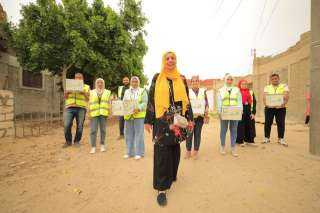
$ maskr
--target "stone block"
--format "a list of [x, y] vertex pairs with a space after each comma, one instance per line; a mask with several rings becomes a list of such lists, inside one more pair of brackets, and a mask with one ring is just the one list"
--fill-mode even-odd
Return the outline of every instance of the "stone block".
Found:
[[14, 124], [13, 121], [3, 121], [5, 122], [0, 122], [0, 129], [4, 129], [13, 128]]
[[0, 113], [13, 113], [13, 107], [11, 106], [1, 106], [0, 109]]
[[14, 120], [14, 114], [12, 113], [8, 113], [6, 114], [5, 115], [5, 120], [7, 121], [11, 120], [10, 121]]

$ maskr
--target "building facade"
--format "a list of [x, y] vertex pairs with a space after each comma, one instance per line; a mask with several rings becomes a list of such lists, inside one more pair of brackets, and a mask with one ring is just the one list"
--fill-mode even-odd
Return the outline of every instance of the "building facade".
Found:
[[280, 76], [281, 82], [288, 84], [290, 92], [290, 98], [287, 110], [287, 119], [296, 122], [303, 122], [305, 114], [306, 104], [306, 93], [309, 92], [310, 78], [310, 32], [306, 32], [300, 36], [300, 40], [286, 51], [274, 56], [263, 57], [258, 57], [254, 54], [252, 83], [253, 81], [253, 89], [255, 92], [258, 103], [257, 104], [257, 116], [262, 117], [264, 113], [263, 98], [263, 89], [269, 82], [269, 76], [273, 73], [278, 73]]

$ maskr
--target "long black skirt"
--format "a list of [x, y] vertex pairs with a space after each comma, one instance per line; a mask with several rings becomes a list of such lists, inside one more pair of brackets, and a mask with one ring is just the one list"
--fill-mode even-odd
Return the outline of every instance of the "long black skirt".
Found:
[[254, 139], [256, 136], [255, 124], [255, 120], [252, 120], [250, 116], [251, 114], [249, 109], [247, 109], [244, 105], [244, 110], [243, 112], [242, 119], [238, 124], [237, 134], [237, 138], [236, 143], [241, 144], [245, 142], [252, 143], [254, 143]]
[[175, 143], [176, 139], [170, 131], [169, 133], [168, 127], [164, 126], [160, 121], [156, 121], [154, 126], [153, 133], [153, 137], [154, 137], [161, 132], [160, 135], [167, 135], [156, 141], [154, 145], [154, 158], [153, 181], [153, 185], [154, 189], [161, 191], [166, 190], [171, 188], [172, 182], [177, 180], [177, 175], [180, 159], [181, 152], [179, 143]]

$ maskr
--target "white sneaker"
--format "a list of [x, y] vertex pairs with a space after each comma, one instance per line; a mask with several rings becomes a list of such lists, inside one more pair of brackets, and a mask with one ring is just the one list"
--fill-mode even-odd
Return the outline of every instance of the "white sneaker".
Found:
[[223, 156], [224, 155], [226, 154], [225, 149], [225, 147], [221, 146], [220, 147], [220, 152]]
[[263, 144], [264, 143], [265, 144], [270, 143], [270, 139], [268, 138], [264, 138]]
[[105, 145], [101, 145], [100, 150], [101, 152], [105, 152], [106, 150], [106, 149]]
[[92, 147], [90, 151], [90, 154], [94, 154], [96, 152], [96, 148], [94, 147]]
[[279, 143], [284, 146], [287, 147], [288, 147], [288, 145], [283, 138], [281, 139], [279, 139]]
[[124, 159], [129, 159], [130, 157], [130, 156], [126, 154], [126, 155], [123, 156]]
[[240, 147], [245, 147], [246, 145], [247, 144], [244, 143], [240, 144]]
[[233, 150], [231, 152], [232, 156], [236, 157], [240, 156], [235, 152], [237, 151]]
[[140, 160], [142, 157], [138, 155], [137, 155], [133, 158], [136, 160]]

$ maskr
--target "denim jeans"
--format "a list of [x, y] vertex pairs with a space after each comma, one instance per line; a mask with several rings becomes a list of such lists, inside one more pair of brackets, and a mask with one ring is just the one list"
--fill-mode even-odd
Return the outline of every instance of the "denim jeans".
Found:
[[134, 119], [126, 120], [125, 123], [125, 128], [124, 132], [125, 134], [125, 139], [127, 147], [127, 154], [130, 156], [134, 156], [138, 155], [140, 156], [144, 156], [145, 147], [144, 144], [144, 118], [140, 118], [138, 119]]
[[98, 128], [100, 129], [100, 144], [103, 145], [105, 144], [106, 132], [106, 121], [107, 117], [102, 115], [95, 117], [91, 118], [90, 125], [90, 143], [92, 147], [96, 147], [96, 140], [97, 136]]
[[194, 150], [197, 151], [199, 150], [201, 139], [201, 135], [202, 129], [204, 122], [204, 118], [200, 116], [194, 119], [195, 124], [193, 132], [193, 134], [192, 134], [187, 138], [186, 143], [186, 147], [187, 151], [191, 151], [192, 147], [192, 139], [194, 142]]
[[119, 116], [119, 130], [120, 136], [124, 136], [124, 121], [125, 123], [124, 118], [123, 116]]
[[65, 113], [64, 130], [65, 137], [66, 143], [71, 144], [72, 144], [72, 133], [71, 131], [73, 123], [74, 118], [76, 119], [77, 129], [76, 127], [76, 132], [74, 140], [75, 143], [80, 141], [82, 137], [84, 120], [85, 120], [86, 110], [85, 108], [75, 107], [69, 107], [71, 108], [67, 108]]
[[230, 120], [220, 120], [220, 134], [221, 146], [225, 147], [226, 134], [229, 126], [230, 130], [230, 133], [231, 147], [235, 147], [237, 135], [237, 131], [238, 121]]

